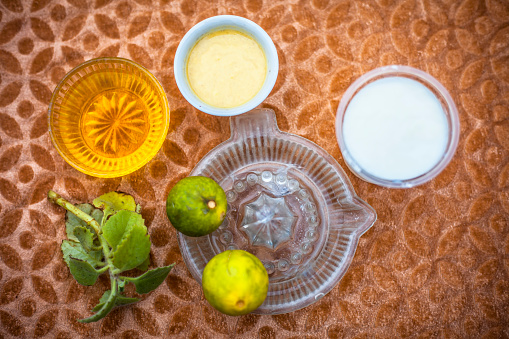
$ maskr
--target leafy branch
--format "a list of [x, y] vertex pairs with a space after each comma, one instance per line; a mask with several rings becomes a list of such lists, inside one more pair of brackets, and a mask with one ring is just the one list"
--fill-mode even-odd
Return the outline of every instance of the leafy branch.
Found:
[[[52, 190], [48, 192], [49, 200], [67, 210], [66, 219], [66, 229], [67, 239], [63, 240], [61, 246], [63, 257], [76, 281], [82, 285], [89, 286], [94, 285], [101, 274], [108, 273], [111, 283], [111, 289], [105, 292], [96, 306], [92, 310], [95, 314], [85, 319], [77, 320], [83, 323], [95, 322], [103, 318], [116, 306], [126, 305], [140, 300], [136, 298], [129, 298], [122, 294], [127, 283], [134, 283], [137, 293], [144, 294], [156, 289], [167, 277], [174, 264], [168, 266], [160, 267], [147, 271], [149, 263], [150, 241], [144, 221], [140, 214], [141, 207], [136, 204], [133, 197], [124, 193], [111, 192], [94, 199], [93, 204], [82, 204], [74, 205], [63, 198]], [[120, 273], [136, 268], [147, 272], [137, 277], [120, 276]]]

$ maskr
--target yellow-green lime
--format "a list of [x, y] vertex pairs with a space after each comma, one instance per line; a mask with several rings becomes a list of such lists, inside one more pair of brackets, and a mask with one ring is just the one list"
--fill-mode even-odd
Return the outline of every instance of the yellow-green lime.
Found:
[[172, 189], [167, 197], [166, 208], [167, 215], [172, 225], [179, 231], [188, 236], [196, 237], [206, 235], [211, 233], [219, 227], [223, 221], [227, 210], [227, 204], [225, 192], [213, 179], [201, 176], [191, 176], [180, 180]]
[[255, 256], [243, 250], [228, 250], [215, 256], [209, 261], [204, 270], [202, 278], [202, 286], [205, 297], [212, 306], [221, 312], [228, 315], [235, 316], [247, 314], [258, 308], [264, 301], [267, 295], [269, 280], [267, 272], [261, 261]]

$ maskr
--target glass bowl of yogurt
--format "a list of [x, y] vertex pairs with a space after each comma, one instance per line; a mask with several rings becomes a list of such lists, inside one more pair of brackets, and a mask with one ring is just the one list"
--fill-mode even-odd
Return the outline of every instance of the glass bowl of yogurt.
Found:
[[187, 101], [199, 110], [209, 114], [220, 116], [232, 116], [244, 113], [251, 110], [263, 102], [275, 85], [279, 66], [276, 48], [268, 34], [259, 26], [255, 23], [242, 17], [227, 15], [222, 15], [205, 19], [190, 29], [185, 35], [178, 46], [174, 61], [174, 72], [177, 86]]
[[432, 76], [420, 70], [408, 66], [392, 65], [375, 69], [363, 75], [350, 86], [341, 99], [336, 116], [336, 136], [345, 162], [352, 172], [362, 179], [372, 183], [391, 188], [410, 188], [424, 183], [434, 178], [446, 167], [451, 160], [457, 147], [460, 129], [457, 108], [446, 88]]

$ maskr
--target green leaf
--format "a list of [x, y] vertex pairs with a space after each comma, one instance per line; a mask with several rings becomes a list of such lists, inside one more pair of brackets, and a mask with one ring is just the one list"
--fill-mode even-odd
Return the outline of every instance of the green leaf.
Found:
[[150, 248], [150, 241], [145, 226], [141, 225], [132, 228], [127, 234], [123, 241], [118, 245], [117, 250], [112, 253], [112, 261], [115, 267], [119, 270], [118, 273], [135, 268], [145, 262], [146, 258], [149, 256]]
[[124, 297], [126, 296], [118, 295], [116, 301], [116, 306], [121, 306], [130, 304], [138, 301], [141, 299], [136, 298]]
[[[116, 306], [126, 305], [139, 301], [139, 298], [130, 298], [121, 294], [124, 290], [126, 284], [132, 282], [139, 293], [147, 293], [157, 288], [167, 277], [173, 265], [151, 270], [136, 278], [120, 277], [116, 276], [121, 272], [135, 268], [147, 270], [150, 263], [149, 255], [151, 244], [144, 221], [140, 214], [141, 206], [136, 204], [131, 196], [121, 193], [111, 192], [94, 200], [95, 209], [91, 204], [73, 205], [51, 190], [48, 194], [50, 200], [68, 210], [66, 221], [66, 232], [68, 239], [62, 241], [61, 247], [64, 259], [77, 282], [87, 286], [94, 285], [101, 274], [109, 270], [111, 286], [111, 290], [105, 292], [93, 310], [95, 314], [85, 319], [77, 320], [82, 323], [88, 323], [97, 321], [103, 318]], [[69, 211], [77, 212], [81, 219]], [[87, 220], [90, 226], [83, 219]]]
[[150, 264], [150, 256], [147, 256], [146, 260], [143, 263], [136, 267], [138, 269], [142, 271], [147, 271]]
[[127, 235], [123, 242], [118, 247], [116, 251], [112, 255], [112, 261], [114, 266], [118, 269], [117, 273], [135, 268], [143, 263], [149, 255], [150, 249], [150, 241], [146, 232], [138, 228], [133, 228]]
[[[140, 300], [141, 299], [136, 298], [132, 298], [126, 297], [122, 295], [117, 295], [115, 303], [115, 306], [121, 306], [129, 304], [134, 303]], [[92, 311], [95, 312], [99, 311], [104, 305], [108, 299], [111, 292], [111, 290], [107, 290], [100, 299], [99, 304], [96, 305]]]
[[112, 262], [117, 269], [117, 273], [134, 268], [142, 264], [148, 258], [151, 243], [147, 234], [147, 229], [141, 216], [135, 212], [122, 210], [118, 212], [109, 219], [102, 228], [103, 235], [112, 248]]
[[104, 212], [104, 217], [107, 218], [111, 215], [121, 210], [136, 211], [137, 206], [132, 196], [122, 193], [113, 192], [109, 192], [93, 200], [93, 205], [98, 208], [103, 208]]
[[78, 226], [74, 228], [73, 233], [75, 236], [79, 241], [84, 250], [89, 251], [96, 249], [94, 243], [94, 235], [90, 230], [89, 228], [82, 226]]
[[63, 253], [63, 257], [69, 267], [69, 261], [71, 257], [77, 259], [88, 262], [92, 267], [103, 266], [105, 265], [102, 261], [103, 257], [102, 251], [87, 251], [83, 248], [79, 242], [76, 242], [67, 240], [63, 240], [61, 247]]
[[[78, 322], [85, 323], [95, 322], [105, 317], [111, 310], [115, 305], [118, 292], [117, 293], [116, 279], [112, 279], [112, 290], [115, 292], [109, 294], [106, 300], [101, 307], [96, 306], [94, 309], [98, 308], [97, 313], [87, 318], [78, 320]], [[104, 298], [104, 293], [103, 296]]]
[[100, 304], [104, 304], [109, 298], [111, 291], [112, 290], [109, 290], [105, 291], [101, 298], [100, 297], [99, 303], [95, 308], [94, 306], [93, 312], [97, 312], [102, 306], [97, 309], [96, 309], [99, 305]]
[[95, 208], [96, 209], [93, 209], [91, 214], [90, 215], [100, 224], [101, 224], [103, 217], [103, 211], [99, 209]]
[[141, 299], [135, 298], [126, 297], [122, 295], [118, 295], [116, 301], [116, 306], [121, 306], [126, 305], [137, 302]]
[[117, 248], [118, 244], [123, 240], [123, 238], [130, 229], [131, 227], [129, 222], [133, 219], [134, 220], [136, 213], [131, 212], [127, 211], [121, 211], [114, 215], [103, 225], [102, 229], [102, 233], [107, 242], [111, 246], [113, 251]]
[[134, 284], [136, 287], [136, 292], [140, 294], [144, 294], [156, 289], [166, 278], [171, 270], [175, 264], [168, 265], [170, 266], [159, 267], [149, 271], [140, 276], [135, 278], [129, 277], [120, 277], [123, 279]]
[[90, 286], [94, 284], [97, 280], [100, 274], [104, 273], [106, 266], [105, 269], [99, 271], [95, 269], [88, 262], [77, 259], [70, 257], [68, 265], [71, 273], [77, 282], [82, 285], [86, 286]]
[[118, 280], [118, 284], [119, 292], [122, 292], [120, 293], [124, 292], [124, 288], [127, 283], [126, 281], [122, 280]]
[[[78, 242], [79, 240], [74, 234], [74, 227], [85, 227], [89, 229], [94, 235], [95, 233], [92, 227], [88, 226], [85, 222], [77, 217], [71, 212], [67, 211], [66, 216], [67, 220], [66, 221], [66, 232], [68, 239]], [[75, 206], [82, 211], [93, 217], [100, 224], [103, 216], [103, 212], [98, 209], [94, 209], [93, 205], [87, 204], [79, 204]]]

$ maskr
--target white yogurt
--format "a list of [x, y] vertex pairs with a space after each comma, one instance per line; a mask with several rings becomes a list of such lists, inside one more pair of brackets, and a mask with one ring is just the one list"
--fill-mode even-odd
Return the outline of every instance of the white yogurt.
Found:
[[346, 110], [343, 123], [343, 135], [346, 148], [353, 159], [365, 172], [382, 179], [391, 180], [406, 180], [418, 177], [432, 169], [443, 157], [448, 141], [448, 125], [446, 116], [439, 100], [428, 88], [417, 81], [408, 78], [394, 76], [377, 80], [363, 87], [352, 99]]

